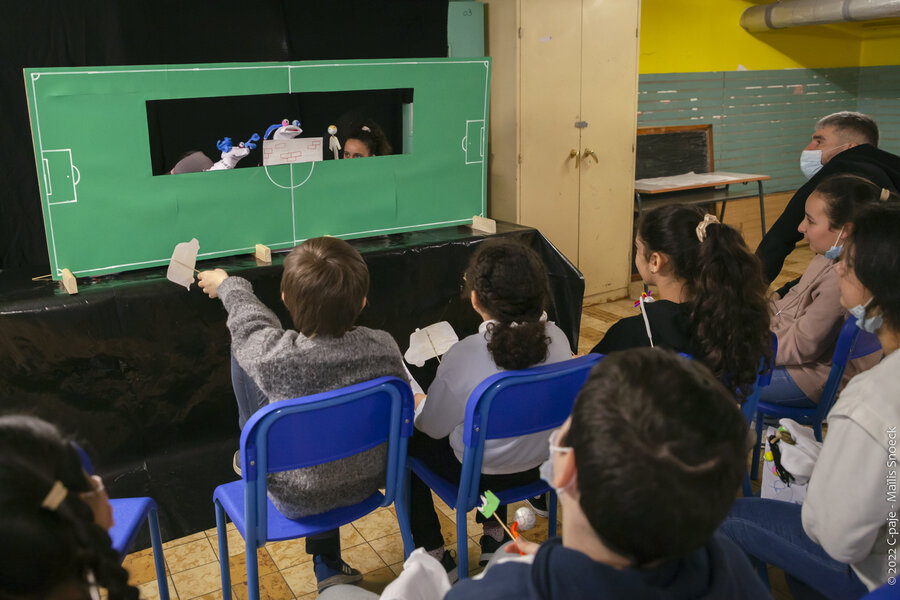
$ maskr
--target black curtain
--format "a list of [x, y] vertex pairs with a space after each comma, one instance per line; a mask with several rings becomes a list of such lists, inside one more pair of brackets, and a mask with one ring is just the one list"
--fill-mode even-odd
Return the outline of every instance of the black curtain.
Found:
[[37, 0], [27, 3], [2, 0], [0, 34], [0, 137], [6, 150], [0, 169], [0, 268], [22, 268], [49, 265], [24, 86], [23, 68], [52, 67], [391, 58], [447, 57], [447, 0], [276, 0], [242, 1], [160, 0], [150, 3], [124, 2], [113, 0]]

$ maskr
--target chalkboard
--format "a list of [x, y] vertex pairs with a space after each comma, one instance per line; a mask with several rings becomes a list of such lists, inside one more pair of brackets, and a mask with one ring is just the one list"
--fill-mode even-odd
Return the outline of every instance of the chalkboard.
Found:
[[691, 172], [702, 173], [714, 171], [712, 140], [712, 125], [702, 125], [638, 128], [636, 142], [636, 158], [635, 179], [640, 179], [678, 175]]
[[[78, 277], [166, 265], [176, 243], [198, 238], [201, 259], [252, 252], [259, 243], [277, 250], [291, 247], [307, 238], [326, 234], [351, 238], [470, 222], [472, 215], [484, 215], [490, 58], [256, 63], [81, 68], [25, 69], [25, 76], [38, 176], [53, 277], [59, 280], [65, 267]], [[355, 160], [340, 160], [160, 176], [153, 175], [147, 103], [159, 100], [314, 92], [342, 92], [364, 90], [412, 90], [413, 102], [403, 105], [403, 154]], [[259, 135], [274, 122], [272, 115], [259, 115]], [[258, 162], [258, 147], [244, 161]], [[338, 120], [340, 113], [317, 118]], [[214, 150], [206, 153], [215, 161], [220, 157]]]

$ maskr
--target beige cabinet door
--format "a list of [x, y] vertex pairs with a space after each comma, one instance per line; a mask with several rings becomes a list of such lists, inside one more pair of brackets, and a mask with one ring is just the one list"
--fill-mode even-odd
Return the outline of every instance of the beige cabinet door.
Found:
[[584, 273], [586, 285], [585, 297], [608, 298], [625, 296], [630, 278], [630, 268], [636, 114], [639, 0], [522, 0], [520, 53], [520, 223], [536, 227]]
[[522, 0], [521, 16], [520, 69], [520, 200], [519, 223], [537, 228], [574, 263], [578, 262], [579, 181], [576, 165], [580, 163], [580, 130], [575, 127], [581, 112], [581, 42], [582, 0]]
[[582, 132], [578, 233], [578, 265], [586, 280], [585, 297], [609, 298], [626, 296], [631, 270], [634, 167], [634, 147], [636, 132], [637, 108], [639, 0], [584, 0], [582, 27], [582, 62], [581, 95], [582, 117], [589, 124]]

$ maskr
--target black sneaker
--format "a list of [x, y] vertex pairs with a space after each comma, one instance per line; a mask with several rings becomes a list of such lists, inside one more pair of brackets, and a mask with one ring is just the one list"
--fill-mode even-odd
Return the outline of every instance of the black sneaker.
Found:
[[445, 549], [440, 561], [448, 576], [451, 585], [455, 584], [458, 579], [458, 569], [455, 557], [455, 552], [451, 553], [451, 550]]
[[504, 532], [504, 539], [498, 542], [491, 535], [483, 535], [480, 539], [481, 554], [479, 560], [479, 566], [485, 566], [499, 549], [499, 548], [512, 539]]
[[536, 515], [545, 518], [549, 518], [549, 513], [547, 499], [548, 495], [546, 492], [545, 494], [524, 500], [529, 505]]
[[240, 459], [240, 450], [236, 450], [233, 456], [233, 464], [232, 464], [234, 472], [239, 476], [242, 476], [241, 466]]
[[323, 556], [314, 555], [314, 571], [317, 581], [317, 590], [320, 592], [333, 585], [354, 583], [362, 580], [363, 576], [359, 571], [351, 567], [341, 559], [334, 561], [327, 561]]

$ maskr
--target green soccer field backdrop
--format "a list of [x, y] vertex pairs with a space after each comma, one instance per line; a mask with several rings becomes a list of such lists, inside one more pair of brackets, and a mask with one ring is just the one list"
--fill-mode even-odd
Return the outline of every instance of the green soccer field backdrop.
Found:
[[[258, 243], [277, 249], [290, 247], [307, 238], [327, 234], [342, 237], [360, 237], [469, 222], [473, 215], [484, 215], [490, 58], [147, 66], [24, 70], [38, 175], [53, 278], [58, 280], [64, 267], [77, 276], [94, 275], [167, 264], [175, 244], [196, 237], [200, 242], [200, 259], [252, 252]], [[306, 92], [331, 92], [412, 87], [415, 101], [408, 109], [412, 152], [372, 159], [329, 161], [154, 177], [152, 173], [146, 102], [152, 100]], [[260, 135], [269, 123], [260, 123]]]

